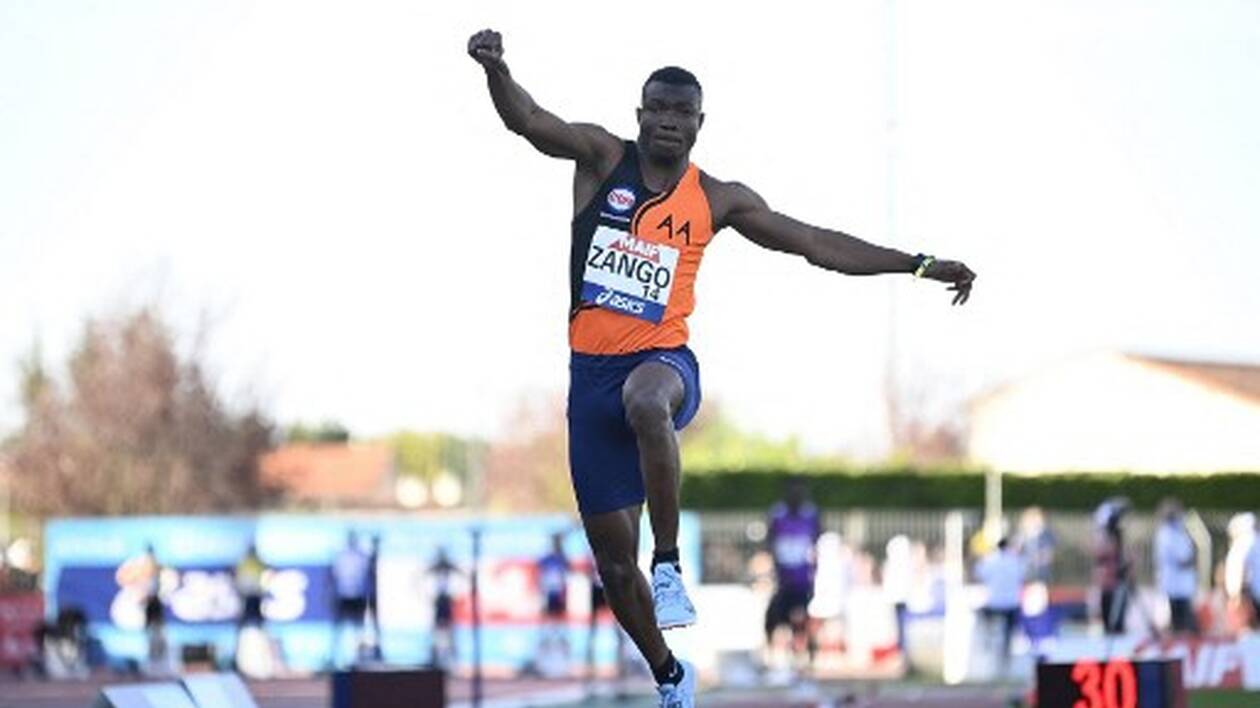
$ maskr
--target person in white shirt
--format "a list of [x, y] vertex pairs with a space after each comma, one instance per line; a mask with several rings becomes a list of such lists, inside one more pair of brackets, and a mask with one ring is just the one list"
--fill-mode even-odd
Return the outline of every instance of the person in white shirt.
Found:
[[1197, 550], [1184, 524], [1183, 511], [1180, 501], [1169, 499], [1162, 503], [1160, 511], [1161, 522], [1156, 532], [1153, 545], [1153, 562], [1159, 587], [1168, 599], [1171, 621], [1171, 630], [1175, 633], [1198, 634], [1198, 627], [1193, 606], [1194, 597], [1197, 590]]
[[[1249, 598], [1250, 593], [1246, 585], [1246, 565], [1255, 537], [1255, 515], [1250, 512], [1242, 512], [1231, 517], [1227, 526], [1229, 545], [1224, 562], [1224, 588], [1230, 615], [1250, 615], [1251, 605]], [[1240, 625], [1231, 625], [1234, 630], [1241, 629]]]
[[1025, 576], [1024, 563], [1020, 556], [1011, 546], [1008, 539], [1002, 538], [998, 543], [996, 549], [980, 560], [975, 569], [975, 575], [985, 586], [988, 595], [981, 613], [989, 627], [1001, 622], [1001, 658], [1004, 665], [1009, 656], [1011, 642], [1020, 614], [1020, 604]]
[[340, 667], [341, 646], [344, 642], [343, 638], [348, 626], [354, 637], [353, 663], [357, 662], [365, 638], [366, 618], [368, 609], [369, 581], [371, 570], [371, 557], [360, 547], [356, 534], [352, 532], [347, 535], [346, 545], [333, 558], [331, 569], [332, 581], [335, 598], [332, 653], [330, 659], [333, 667]]
[[1251, 606], [1250, 623], [1252, 629], [1260, 629], [1260, 543], [1253, 542], [1248, 549], [1244, 565], [1244, 582], [1243, 593], [1249, 601]]

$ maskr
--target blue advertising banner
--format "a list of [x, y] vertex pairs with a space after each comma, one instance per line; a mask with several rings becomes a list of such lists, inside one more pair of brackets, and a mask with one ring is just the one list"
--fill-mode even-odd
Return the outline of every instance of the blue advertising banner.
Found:
[[[349, 663], [358, 639], [376, 646], [387, 663], [413, 665], [430, 661], [437, 595], [444, 590], [451, 599], [456, 667], [469, 665], [472, 657], [470, 585], [473, 529], [481, 530], [479, 581], [483, 664], [489, 670], [508, 674], [530, 669], [544, 635], [543, 609], [546, 601], [539, 587], [538, 561], [552, 549], [552, 537], [559, 533], [568, 563], [564, 644], [572, 657], [586, 657], [590, 614], [591, 564], [589, 549], [577, 520], [561, 515], [480, 518], [463, 516], [419, 517], [412, 515], [264, 515], [253, 517], [147, 517], [55, 520], [46, 525], [44, 590], [49, 614], [73, 607], [85, 612], [90, 630], [113, 660], [142, 660], [146, 655], [145, 604], [152, 592], [160, 596], [169, 641], [175, 646], [192, 643], [213, 644], [219, 657], [230, 658], [235, 654], [238, 623], [245, 608], [234, 578], [235, 567], [252, 543], [266, 568], [261, 609], [267, 633], [278, 642], [285, 665], [294, 670], [319, 670]], [[374, 558], [375, 620], [363, 629], [336, 626], [337, 595], [332, 572], [333, 561], [349, 545]], [[684, 513], [680, 522], [680, 548], [686, 580], [694, 586], [700, 562], [699, 523], [694, 514]], [[613, 635], [606, 629], [596, 642], [596, 663], [612, 663]], [[433, 571], [440, 550], [455, 570], [444, 575]], [[144, 569], [147, 547], [161, 570], [155, 577]], [[646, 566], [651, 538], [644, 517], [642, 557]]]

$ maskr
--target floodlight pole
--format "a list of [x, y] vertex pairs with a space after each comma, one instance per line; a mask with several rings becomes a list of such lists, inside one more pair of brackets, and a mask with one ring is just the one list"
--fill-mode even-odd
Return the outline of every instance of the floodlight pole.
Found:
[[477, 524], [471, 528], [472, 542], [472, 565], [470, 577], [471, 593], [473, 660], [472, 689], [472, 707], [480, 708], [482, 701], [482, 666], [480, 629], [481, 631], [481, 621], [479, 595], [479, 572], [482, 529]]
[[[885, 71], [886, 99], [885, 103], [886, 163], [886, 237], [888, 244], [898, 245], [897, 173], [899, 113], [898, 96], [898, 10], [896, 0], [886, 0], [886, 56]], [[900, 395], [898, 375], [899, 359], [898, 354], [897, 283], [891, 279], [887, 282], [888, 300], [888, 310], [886, 366], [884, 379], [886, 412], [891, 444], [890, 452], [894, 455], [905, 451], [897, 449], [900, 444], [899, 429], [904, 412], [900, 410]]]

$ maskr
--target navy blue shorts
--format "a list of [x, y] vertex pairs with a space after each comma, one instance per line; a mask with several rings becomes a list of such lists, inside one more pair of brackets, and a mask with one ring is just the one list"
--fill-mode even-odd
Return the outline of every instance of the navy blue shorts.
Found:
[[672, 367], [678, 372], [684, 385], [684, 399], [674, 417], [675, 429], [680, 430], [688, 424], [697, 412], [701, 399], [698, 361], [686, 346], [672, 349], [655, 349], [623, 355], [593, 355], [571, 352], [568, 404], [569, 457], [571, 474], [580, 513], [585, 516], [608, 512], [643, 503], [645, 495], [636, 437], [627, 420], [622, 397], [622, 389], [631, 372], [639, 365], [648, 361], [656, 361]]

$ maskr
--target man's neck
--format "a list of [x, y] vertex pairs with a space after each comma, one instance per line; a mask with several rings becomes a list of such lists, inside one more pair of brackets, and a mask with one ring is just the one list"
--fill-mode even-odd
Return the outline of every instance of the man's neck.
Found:
[[649, 152], [636, 142], [642, 179], [647, 187], [656, 192], [664, 192], [676, 185], [686, 171], [690, 163], [688, 152], [675, 160], [660, 161], [652, 157]]

